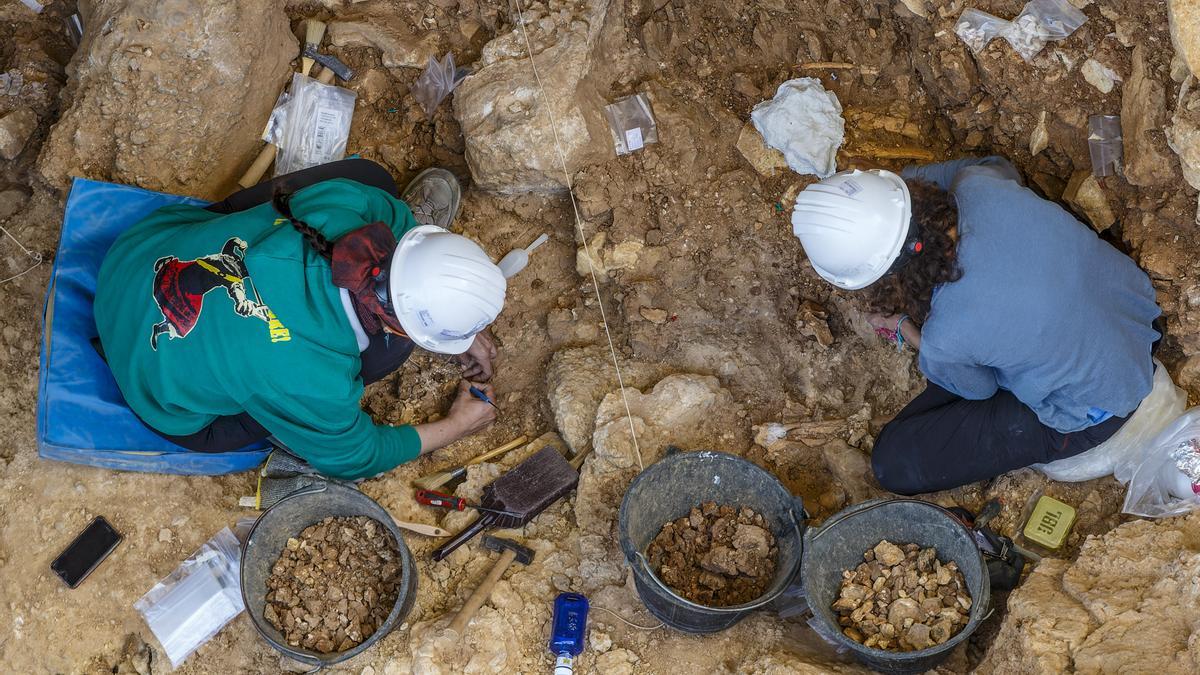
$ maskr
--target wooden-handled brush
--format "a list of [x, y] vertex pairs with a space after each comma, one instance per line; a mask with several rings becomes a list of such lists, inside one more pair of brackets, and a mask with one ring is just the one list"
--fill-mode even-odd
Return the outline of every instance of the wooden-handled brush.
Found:
[[[306, 36], [305, 41], [306, 47], [311, 47], [315, 50], [318, 49], [326, 31], [326, 26], [325, 22], [309, 19], [306, 25]], [[307, 57], [302, 57], [300, 74], [307, 76], [311, 70], [314, 64], [314, 59]]]
[[425, 490], [436, 490], [465, 474], [469, 466], [485, 462], [495, 458], [524, 444], [528, 441], [527, 436], [523, 435], [510, 442], [472, 459], [460, 466], [452, 469], [431, 474], [416, 479], [413, 483], [415, 487]]

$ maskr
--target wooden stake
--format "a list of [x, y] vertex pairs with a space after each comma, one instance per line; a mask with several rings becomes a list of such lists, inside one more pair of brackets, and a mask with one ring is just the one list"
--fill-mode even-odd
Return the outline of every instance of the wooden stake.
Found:
[[828, 70], [858, 70], [862, 73], [867, 74], [878, 74], [878, 68], [873, 66], [861, 66], [847, 62], [817, 61], [819, 62], [806, 62], [798, 64], [797, 68], [801, 70], [809, 70], [813, 69]]
[[865, 143], [854, 148], [843, 150], [847, 156], [877, 159], [900, 159], [917, 160], [929, 162], [937, 158], [934, 152], [925, 148], [913, 147], [903, 147], [891, 148]]

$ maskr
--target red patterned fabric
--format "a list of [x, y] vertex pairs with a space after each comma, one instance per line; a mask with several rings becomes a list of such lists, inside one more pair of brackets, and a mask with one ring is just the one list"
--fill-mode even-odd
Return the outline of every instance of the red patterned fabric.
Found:
[[156, 274], [153, 284], [154, 296], [160, 307], [164, 317], [174, 328], [179, 337], [184, 337], [193, 329], [199, 317], [203, 304], [203, 294], [189, 292], [180, 286], [180, 277], [183, 272], [196, 264], [195, 261], [181, 261], [177, 259], [171, 259], [161, 265]]
[[334, 284], [349, 291], [354, 300], [353, 304], [365, 332], [370, 335], [378, 333], [385, 324], [393, 332], [404, 335], [403, 329], [396, 317], [381, 303], [375, 291], [376, 287], [375, 271], [387, 274], [391, 256], [398, 245], [395, 236], [387, 223], [375, 222], [344, 235], [335, 242], [332, 255], [332, 275]]

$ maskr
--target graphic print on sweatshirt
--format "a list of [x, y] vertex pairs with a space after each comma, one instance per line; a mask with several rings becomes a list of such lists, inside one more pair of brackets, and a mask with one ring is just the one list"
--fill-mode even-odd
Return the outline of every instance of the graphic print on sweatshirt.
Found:
[[[199, 321], [207, 294], [217, 288], [224, 289], [233, 304], [232, 310], [239, 316], [257, 318], [266, 323], [271, 342], [290, 341], [290, 333], [257, 294], [244, 261], [247, 244], [241, 238], [231, 237], [223, 246], [220, 252], [190, 260], [181, 260], [174, 256], [165, 256], [155, 261], [152, 294], [164, 318], [154, 325], [150, 338], [151, 349], [157, 351], [160, 336], [166, 334], [171, 339], [184, 339]], [[247, 280], [254, 295], [253, 299], [247, 295]]]

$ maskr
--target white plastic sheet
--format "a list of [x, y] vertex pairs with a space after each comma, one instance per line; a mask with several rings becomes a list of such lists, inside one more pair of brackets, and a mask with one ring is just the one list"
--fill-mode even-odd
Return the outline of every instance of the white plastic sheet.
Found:
[[799, 174], [813, 174], [824, 179], [836, 172], [836, 154], [844, 139], [844, 122], [841, 105], [835, 93], [825, 90], [820, 81], [814, 78], [799, 78], [783, 82], [772, 100], [760, 103], [751, 111], [751, 120], [768, 146], [781, 151], [791, 169]]
[[240, 543], [228, 526], [220, 531], [168, 576], [159, 582], [134, 604], [160, 643], [174, 667], [178, 667], [192, 652], [209, 640], [244, 609], [240, 588]]
[[1146, 517], [1167, 517], [1181, 514], [1200, 506], [1200, 495], [1196, 494], [1194, 485], [1200, 477], [1193, 478], [1183, 471], [1182, 466], [1195, 472], [1200, 453], [1200, 408], [1193, 408], [1179, 417], [1149, 443], [1142, 450], [1121, 473], [1128, 472], [1128, 488], [1123, 508], [1124, 513]]

